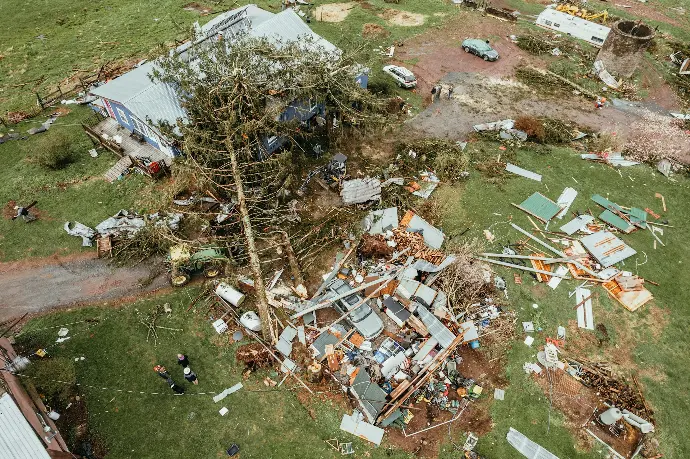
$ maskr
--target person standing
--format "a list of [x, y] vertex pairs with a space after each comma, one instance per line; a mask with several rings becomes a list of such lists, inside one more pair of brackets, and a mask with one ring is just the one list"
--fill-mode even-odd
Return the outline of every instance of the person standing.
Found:
[[448, 90], [448, 100], [451, 100], [453, 92], [454, 92], [454, 87], [453, 85], [449, 85]]
[[198, 385], [198, 380], [197, 376], [189, 367], [185, 367], [184, 370], [184, 377], [187, 381], [192, 383], [196, 385]]
[[185, 368], [189, 366], [189, 364], [188, 357], [184, 354], [177, 354], [178, 362], [179, 365], [182, 365], [183, 368]]

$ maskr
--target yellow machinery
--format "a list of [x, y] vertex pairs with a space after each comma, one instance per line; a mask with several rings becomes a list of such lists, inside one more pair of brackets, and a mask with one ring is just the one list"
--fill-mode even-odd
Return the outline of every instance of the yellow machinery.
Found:
[[562, 3], [557, 6], [556, 10], [575, 16], [580, 17], [586, 20], [599, 22], [605, 24], [608, 20], [608, 11], [604, 10], [599, 12], [592, 12], [574, 5], [566, 3]]

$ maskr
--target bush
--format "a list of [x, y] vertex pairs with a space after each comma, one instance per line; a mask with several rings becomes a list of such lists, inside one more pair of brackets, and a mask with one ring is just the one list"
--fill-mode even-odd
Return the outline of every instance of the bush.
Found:
[[68, 136], [61, 132], [48, 132], [50, 133], [40, 134], [42, 136], [37, 143], [36, 148], [37, 152], [35, 158], [36, 162], [41, 166], [47, 169], [54, 170], [59, 170], [65, 168], [76, 160], [76, 156], [73, 151], [71, 142]]
[[524, 131], [528, 137], [536, 140], [543, 143], [545, 136], [545, 131], [544, 124], [539, 120], [533, 117], [527, 116], [521, 116], [515, 120], [514, 128], [518, 130]]
[[63, 357], [52, 357], [35, 361], [29, 366], [28, 371], [29, 375], [33, 377], [34, 385], [48, 398], [57, 398], [61, 400], [66, 400], [69, 396], [76, 382], [76, 373], [73, 361], [71, 359]]

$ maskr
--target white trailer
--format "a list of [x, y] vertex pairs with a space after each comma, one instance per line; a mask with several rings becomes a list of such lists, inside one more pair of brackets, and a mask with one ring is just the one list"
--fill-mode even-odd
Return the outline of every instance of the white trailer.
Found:
[[558, 11], [552, 8], [547, 8], [537, 17], [536, 24], [541, 27], [559, 32], [584, 40], [597, 47], [601, 47], [609, 34], [610, 28], [594, 22], [588, 21], [579, 17]]

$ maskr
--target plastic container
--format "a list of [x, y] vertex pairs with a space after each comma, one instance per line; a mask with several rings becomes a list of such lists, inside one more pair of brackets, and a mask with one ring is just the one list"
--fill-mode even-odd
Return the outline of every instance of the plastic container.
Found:
[[480, 342], [478, 340], [474, 340], [470, 342], [470, 345], [471, 349], [478, 349], [480, 346]]
[[225, 283], [220, 282], [216, 288], [215, 293], [221, 298], [225, 300], [235, 307], [237, 307], [241, 305], [245, 298], [244, 294], [238, 291], [231, 286]]
[[622, 412], [616, 407], [611, 407], [600, 415], [600, 421], [605, 425], [611, 425], [615, 423], [620, 420], [623, 416]]

